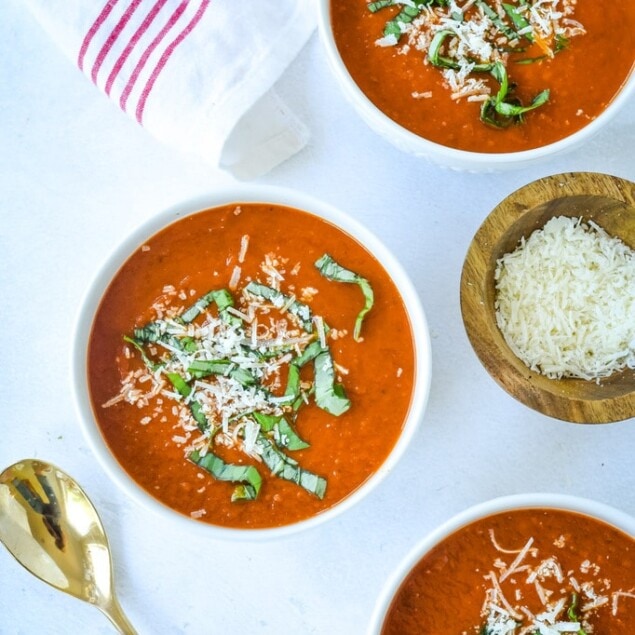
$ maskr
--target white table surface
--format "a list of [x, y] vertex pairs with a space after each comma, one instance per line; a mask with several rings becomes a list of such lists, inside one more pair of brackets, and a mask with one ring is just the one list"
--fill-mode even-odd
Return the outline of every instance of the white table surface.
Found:
[[[18, 0], [3, 1], [0, 17], [0, 284], [2, 325], [0, 347], [4, 370], [0, 382], [0, 467], [30, 456], [55, 462], [81, 482], [101, 513], [114, 552], [117, 588], [122, 604], [141, 634], [211, 633], [356, 635], [363, 632], [382, 583], [410, 548], [430, 530], [464, 508], [490, 498], [518, 492], [547, 491], [590, 497], [635, 514], [635, 420], [598, 427], [568, 424], [538, 414], [506, 395], [482, 368], [468, 342], [459, 311], [459, 284], [462, 265], [470, 240], [488, 212], [506, 195], [538, 177], [568, 171], [601, 171], [635, 181], [635, 100], [583, 149], [538, 167], [495, 175], [458, 174], [404, 155], [373, 134], [356, 116], [331, 77], [319, 40], [315, 35], [278, 86], [283, 97], [312, 130], [310, 146], [258, 182], [298, 188], [343, 208], [379, 235], [398, 255], [419, 291], [431, 330], [433, 371], [429, 403], [418, 435], [395, 471], [370, 496], [334, 521], [291, 538], [265, 543], [227, 543], [184, 532], [134, 504], [106, 476], [89, 449], [78, 426], [70, 377], [70, 350], [78, 305], [102, 261], [129, 231], [152, 214], [172, 204], [234, 182], [231, 176], [163, 147], [104, 98], [51, 43]], [[4, 549], [0, 549], [0, 634], [112, 633], [111, 626], [98, 610], [50, 588], [23, 570]]]

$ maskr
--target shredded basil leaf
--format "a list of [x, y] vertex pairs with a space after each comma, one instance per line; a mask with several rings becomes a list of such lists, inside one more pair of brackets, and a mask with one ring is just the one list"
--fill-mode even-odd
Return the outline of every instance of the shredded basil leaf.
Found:
[[180, 320], [184, 323], [190, 323], [194, 320], [213, 302], [215, 302], [220, 313], [226, 310], [226, 308], [233, 305], [233, 299], [230, 293], [223, 289], [221, 290], [213, 290], [201, 297], [191, 306], [180, 315]]
[[210, 360], [194, 360], [188, 367], [188, 371], [194, 378], [202, 378], [209, 375], [228, 375], [230, 370], [235, 366], [230, 360], [224, 359], [214, 359]]
[[372, 2], [368, 3], [367, 8], [370, 12], [375, 13], [387, 7], [398, 6], [400, 9], [396, 16], [386, 23], [383, 32], [384, 37], [394, 36], [396, 44], [404, 32], [404, 26], [410, 23], [419, 16], [426, 6], [446, 6], [449, 0], [413, 0], [410, 2], [405, 2], [398, 0], [377, 0]]
[[311, 493], [322, 499], [325, 493], [327, 484], [324, 478], [300, 467], [297, 462], [285, 454], [279, 449], [265, 436], [260, 434], [256, 443], [261, 447], [263, 461], [275, 476], [295, 483]]
[[294, 400], [299, 396], [300, 392], [300, 370], [297, 365], [293, 363], [289, 365], [287, 376], [287, 383], [284, 395], [290, 397]]
[[567, 614], [569, 620], [576, 622], [578, 621], [577, 611], [578, 599], [578, 594], [574, 592], [571, 598], [571, 603], [568, 609]]
[[310, 447], [310, 444], [303, 440], [297, 433], [286, 418], [282, 417], [273, 430], [275, 443], [279, 446], [287, 448], [291, 451], [301, 450]]
[[230, 292], [224, 289], [210, 291], [199, 299], [189, 308], [180, 315], [178, 319], [185, 323], [190, 323], [213, 302], [216, 304], [220, 318], [225, 322], [233, 326], [238, 327], [242, 325], [242, 320], [237, 316], [230, 313], [227, 309], [234, 306], [234, 300]]
[[[577, 593], [573, 592], [571, 596], [571, 603], [568, 609], [567, 614], [569, 620], [573, 622], [581, 622], [577, 612], [579, 597]], [[576, 635], [588, 635], [584, 628], [580, 627]]]
[[[193, 417], [196, 422], [198, 427], [201, 432], [206, 432], [211, 431], [212, 427], [202, 409], [202, 405], [195, 400], [190, 400], [188, 404]], [[124, 335], [124, 340], [134, 346], [136, 350], [140, 353], [142, 360], [151, 373], [153, 373], [164, 366], [162, 363], [156, 363], [150, 360], [141, 344], [137, 340]], [[166, 375], [176, 390], [184, 397], [189, 397], [191, 392], [191, 388], [183, 378], [176, 373], [167, 373]]]
[[166, 332], [160, 323], [152, 322], [140, 328], [133, 329], [134, 338], [141, 343], [160, 343], [164, 344], [169, 348], [180, 350], [189, 350], [185, 347], [191, 345], [187, 342], [184, 342], [180, 339]]
[[543, 61], [549, 57], [546, 55], [541, 55], [543, 56], [539, 56], [531, 58], [524, 58], [519, 60], [515, 60], [514, 63], [520, 65], [526, 65], [538, 62]]
[[202, 457], [198, 451], [194, 451], [189, 456], [190, 460], [207, 471], [216, 479], [222, 481], [227, 481], [241, 483], [235, 487], [231, 498], [232, 502], [239, 500], [252, 500], [256, 499], [261, 487], [262, 479], [257, 469], [251, 465], [239, 465], [227, 463], [222, 459], [210, 452], [209, 452]]
[[308, 395], [303, 395], [301, 390], [300, 369], [308, 363], [314, 360], [322, 351], [327, 350], [321, 346], [320, 342], [316, 340], [308, 345], [301, 353], [301, 354], [291, 361], [288, 368], [287, 383], [284, 395], [289, 397], [292, 402], [292, 411], [297, 412], [302, 405], [308, 401]]
[[395, 5], [395, 0], [379, 0], [370, 3], [366, 6], [368, 10], [374, 13], [386, 7]]
[[226, 359], [215, 359], [213, 360], [194, 360], [189, 366], [187, 370], [194, 378], [202, 378], [211, 375], [222, 375], [231, 377], [244, 386], [253, 386], [257, 384], [257, 380], [250, 371], [237, 365], [236, 363]]
[[[233, 306], [234, 302], [230, 293], [224, 289], [210, 291], [199, 298], [179, 316], [175, 317], [175, 321], [185, 324], [189, 324], [197, 318], [212, 302], [216, 303], [221, 319], [235, 326], [239, 326], [243, 323], [238, 317], [227, 312], [227, 308]], [[160, 323], [152, 322], [143, 327], [134, 329], [134, 337], [141, 342], [158, 342], [163, 343], [170, 347], [191, 352], [196, 349], [196, 345], [191, 338], [177, 338], [165, 332]]]
[[162, 363], [157, 363], [151, 360], [147, 355], [145, 350], [142, 345], [137, 339], [124, 335], [123, 338], [124, 341], [130, 344], [140, 353], [142, 360], [147, 368], [153, 373], [157, 370], [162, 367]]
[[570, 41], [568, 38], [560, 34], [557, 34], [555, 40], [556, 43], [554, 52], [557, 53], [562, 51], [568, 48]]
[[364, 306], [357, 316], [355, 324], [353, 337], [356, 341], [360, 341], [360, 334], [363, 321], [366, 316], [373, 306], [374, 302], [374, 293], [371, 285], [369, 281], [358, 274], [347, 269], [338, 264], [330, 255], [325, 254], [314, 263], [323, 277], [329, 280], [346, 283], [352, 283], [357, 284], [360, 288], [364, 297], [365, 302]]
[[[532, 43], [534, 39], [530, 24], [514, 5], [503, 3], [502, 5], [505, 12], [509, 17], [518, 32], [528, 29], [530, 30], [522, 33], [522, 38], [523, 37]], [[517, 33], [519, 37], [521, 34]]]
[[497, 112], [495, 106], [495, 101], [492, 97], [482, 103], [480, 113], [480, 118], [482, 122], [496, 128], [506, 128], [516, 122], [514, 118], [504, 117]]
[[[430, 43], [428, 51], [428, 59], [430, 63], [437, 67], [458, 70], [460, 69], [460, 65], [450, 58], [441, 55], [441, 51], [445, 43], [446, 39], [456, 37], [456, 33], [452, 30], [448, 29], [444, 29], [437, 32]], [[486, 72], [492, 70], [493, 63], [474, 63], [472, 70], [474, 72]]]
[[[189, 399], [188, 404], [192, 415], [197, 424], [197, 426], [201, 432], [209, 432], [214, 430], [203, 411], [201, 404], [196, 399]], [[193, 388], [177, 373], [166, 373], [166, 375], [179, 394], [186, 398], [190, 397]]]
[[502, 62], [498, 61], [494, 65], [491, 71], [492, 76], [498, 81], [501, 85], [496, 97], [496, 101], [498, 102], [503, 100], [507, 94], [508, 90], [508, 77], [507, 72], [505, 66]]
[[428, 60], [435, 66], [445, 68], [458, 69], [459, 65], [451, 59], [441, 55], [441, 50], [446, 39], [454, 37], [456, 34], [451, 30], [445, 29], [437, 32], [430, 43], [428, 51]]
[[286, 448], [292, 451], [310, 448], [310, 444], [303, 440], [292, 427], [285, 417], [265, 414], [260, 412], [253, 412], [252, 416], [259, 425], [263, 432], [269, 432], [273, 433], [273, 437], [277, 446]]
[[400, 38], [403, 32], [402, 26], [411, 22], [420, 14], [425, 6], [425, 2], [415, 4], [415, 6], [403, 5], [397, 16], [393, 19], [386, 23], [384, 30], [384, 36], [394, 35], [398, 39]]
[[[554, 55], [559, 53], [567, 49], [569, 45], [569, 39], [558, 33], [555, 37], [555, 45], [553, 49]], [[526, 58], [514, 61], [515, 64], [525, 65], [550, 59], [550, 56], [546, 54], [531, 58]], [[524, 52], [524, 49], [515, 49], [514, 52]]]
[[269, 301], [278, 308], [286, 306], [288, 311], [299, 319], [304, 330], [311, 334], [313, 329], [312, 318], [312, 314], [310, 308], [305, 304], [293, 299], [289, 296], [284, 294], [278, 290], [263, 284], [251, 280], [245, 288], [245, 290], [253, 295], [261, 297]]
[[197, 424], [197, 426], [201, 432], [206, 432], [212, 430], [212, 427], [203, 411], [201, 404], [195, 400], [190, 400], [189, 405], [191, 413]]
[[292, 363], [297, 367], [301, 368], [308, 363], [314, 360], [317, 355], [322, 351], [325, 350], [319, 341], [315, 340], [308, 345], [302, 352], [301, 354], [294, 359]]
[[481, 121], [497, 127], [505, 127], [513, 123], [519, 123], [523, 121], [522, 115], [543, 105], [549, 100], [550, 92], [548, 89], [537, 94], [528, 106], [524, 106], [515, 99], [508, 96], [509, 86], [507, 71], [503, 63], [499, 61], [494, 64], [491, 72], [492, 76], [500, 83], [500, 87], [495, 97], [491, 97], [482, 104], [481, 111]]
[[542, 91], [534, 97], [531, 103], [527, 106], [516, 105], [508, 102], [502, 102], [496, 106], [497, 111], [504, 116], [520, 118], [524, 114], [541, 106], [548, 102], [550, 95], [550, 91], [547, 89]]
[[191, 393], [192, 389], [190, 385], [177, 373], [169, 372], [171, 373], [166, 373], [166, 375], [178, 393], [184, 397], [188, 397]]
[[520, 39], [520, 37], [517, 32], [510, 28], [494, 9], [487, 4], [484, 0], [476, 0], [476, 4], [501, 32], [511, 41]]
[[307, 390], [303, 390], [301, 386], [300, 371], [300, 366], [295, 363], [291, 363], [288, 368], [287, 383], [284, 395], [288, 397], [290, 402], [291, 408], [296, 415], [301, 406], [309, 403], [309, 397], [314, 391], [312, 387]]
[[315, 401], [317, 406], [335, 416], [339, 416], [350, 408], [351, 402], [346, 396], [342, 385], [335, 382], [335, 374], [332, 356], [328, 350], [324, 350], [314, 359], [315, 383]]

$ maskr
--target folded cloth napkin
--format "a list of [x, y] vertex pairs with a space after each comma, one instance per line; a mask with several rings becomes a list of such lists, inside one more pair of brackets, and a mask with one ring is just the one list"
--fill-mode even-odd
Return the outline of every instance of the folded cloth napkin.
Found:
[[313, 32], [316, 20], [314, 6], [306, 0], [276, 0], [272, 2], [229, 0], [27, 0], [26, 4], [45, 29], [85, 74], [124, 111], [160, 140], [182, 151], [194, 153], [246, 180], [260, 176], [302, 148], [308, 140], [308, 130], [281, 101], [273, 86]]

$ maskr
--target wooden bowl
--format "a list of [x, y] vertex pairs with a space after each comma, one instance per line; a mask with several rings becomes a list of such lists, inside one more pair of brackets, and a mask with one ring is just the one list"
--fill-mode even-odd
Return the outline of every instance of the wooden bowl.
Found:
[[635, 184], [617, 177], [594, 173], [565, 173], [540, 179], [521, 188], [502, 201], [488, 216], [477, 232], [468, 250], [462, 273], [460, 295], [462, 316], [468, 337], [479, 359], [493, 378], [511, 395], [529, 407], [552, 417], [576, 423], [607, 423], [635, 417], [635, 371], [628, 368], [612, 375], [599, 383], [576, 378], [551, 379], [529, 369], [510, 349], [497, 325], [495, 315], [495, 285], [494, 276], [497, 260], [517, 247], [520, 239], [541, 228], [551, 217], [566, 216], [593, 220], [611, 235], [618, 237], [631, 248], [635, 250]]

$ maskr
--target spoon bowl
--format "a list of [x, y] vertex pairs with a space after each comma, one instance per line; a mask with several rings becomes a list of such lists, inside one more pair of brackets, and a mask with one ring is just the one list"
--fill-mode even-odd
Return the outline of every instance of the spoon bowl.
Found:
[[131, 635], [136, 633], [121, 609], [114, 590], [111, 555], [106, 534], [97, 512], [85, 493], [71, 477], [55, 466], [39, 460], [24, 459], [5, 469], [0, 475], [0, 540], [21, 565], [43, 581], [64, 592], [98, 607], [122, 634]]

